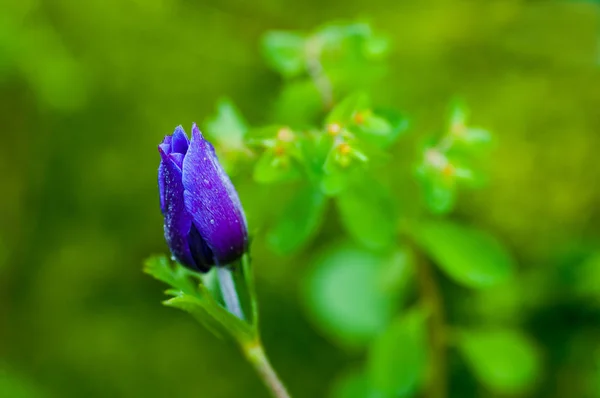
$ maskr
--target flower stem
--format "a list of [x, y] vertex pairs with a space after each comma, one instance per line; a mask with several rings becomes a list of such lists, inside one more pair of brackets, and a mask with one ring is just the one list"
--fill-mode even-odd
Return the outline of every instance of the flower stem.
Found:
[[417, 278], [422, 302], [430, 311], [429, 327], [430, 329], [430, 352], [431, 376], [428, 388], [428, 397], [435, 398], [446, 398], [447, 394], [447, 379], [445, 322], [445, 318], [443, 302], [439, 288], [431, 265], [427, 259], [421, 254], [417, 248], [413, 248], [417, 261]]
[[220, 266], [216, 268], [221, 291], [226, 308], [234, 315], [240, 319], [244, 320], [244, 314], [243, 314], [238, 295], [233, 278], [232, 272], [229, 268]]
[[258, 340], [252, 344], [242, 346], [242, 349], [247, 359], [253, 366], [265, 385], [270, 391], [274, 398], [290, 398], [289, 394], [270, 363], [264, 351], [262, 344]]

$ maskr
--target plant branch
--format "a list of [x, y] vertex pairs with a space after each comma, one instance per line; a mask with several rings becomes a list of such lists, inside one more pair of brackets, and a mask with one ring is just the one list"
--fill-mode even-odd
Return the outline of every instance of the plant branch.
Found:
[[291, 398], [284, 385], [280, 380], [265, 354], [264, 349], [260, 341], [256, 341], [251, 344], [242, 346], [242, 349], [247, 359], [253, 366], [265, 385], [270, 391], [274, 398]]

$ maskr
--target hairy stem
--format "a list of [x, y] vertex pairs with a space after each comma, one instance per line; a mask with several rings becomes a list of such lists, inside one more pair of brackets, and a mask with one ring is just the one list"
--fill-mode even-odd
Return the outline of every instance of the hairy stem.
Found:
[[447, 376], [446, 353], [445, 318], [444, 309], [441, 295], [432, 267], [428, 260], [416, 248], [414, 251], [417, 261], [417, 277], [422, 301], [425, 306], [430, 312], [429, 326], [430, 332], [430, 355], [431, 371], [427, 397], [432, 398], [445, 398], [447, 395]]
[[217, 273], [221, 291], [226, 308], [234, 315], [243, 320], [244, 316], [241, 306], [239, 298], [233, 278], [232, 271], [226, 267], [217, 267]]
[[291, 398], [284, 385], [280, 380], [268, 359], [260, 342], [254, 342], [253, 344], [242, 346], [243, 351], [247, 359], [253, 366], [265, 385], [269, 390], [274, 398]]

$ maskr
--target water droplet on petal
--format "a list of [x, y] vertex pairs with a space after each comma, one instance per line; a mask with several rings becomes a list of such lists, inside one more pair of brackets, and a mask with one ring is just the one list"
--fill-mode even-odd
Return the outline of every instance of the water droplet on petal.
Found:
[[212, 219], [211, 218], [210, 223], [214, 225], [215, 221], [216, 220]]

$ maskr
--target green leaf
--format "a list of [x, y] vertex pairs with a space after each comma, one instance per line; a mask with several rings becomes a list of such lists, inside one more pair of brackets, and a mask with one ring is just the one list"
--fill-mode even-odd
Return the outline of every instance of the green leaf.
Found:
[[382, 249], [393, 245], [397, 235], [397, 213], [392, 199], [386, 191], [376, 183], [364, 181], [361, 185], [356, 185], [345, 190], [337, 196], [337, 204], [341, 220], [346, 229], [353, 238], [372, 249]]
[[319, 119], [324, 109], [323, 101], [320, 93], [312, 80], [308, 79], [297, 79], [286, 84], [283, 88], [278, 99], [275, 103], [273, 119], [282, 123], [296, 127], [303, 127], [312, 122], [316, 123]]
[[256, 338], [256, 330], [254, 326], [247, 322], [238, 318], [227, 311], [213, 296], [207, 287], [200, 283], [201, 279], [199, 274], [188, 270], [176, 262], [172, 266], [165, 256], [155, 256], [147, 260], [144, 267], [144, 271], [159, 280], [171, 286], [166, 293], [172, 297], [162, 303], [168, 306], [177, 308], [189, 313], [199, 322], [217, 336], [221, 337], [225, 334], [229, 335], [241, 343], [252, 341]]
[[412, 234], [419, 245], [429, 254], [443, 271], [456, 282], [472, 288], [484, 288], [493, 286], [506, 281], [510, 278], [515, 267], [514, 260], [504, 246], [492, 236], [482, 231], [469, 227], [444, 221], [431, 221], [420, 224]]
[[375, 340], [370, 348], [367, 363], [369, 376], [373, 386], [387, 397], [405, 397], [412, 396], [419, 388], [423, 380], [427, 361], [426, 326], [424, 313], [419, 312], [412, 312], [393, 323], [379, 336]]
[[461, 331], [458, 335], [458, 344], [460, 350], [478, 380], [493, 392], [505, 394], [516, 394], [523, 393], [531, 389], [539, 378], [541, 371], [541, 362], [538, 350], [526, 335], [517, 330], [505, 329], [496, 330], [475, 330]]
[[364, 47], [364, 51], [366, 56], [370, 58], [380, 58], [386, 55], [389, 51], [391, 46], [390, 41], [387, 37], [374, 36], [365, 41]]
[[176, 263], [173, 267], [165, 255], [157, 255], [149, 258], [145, 261], [144, 268], [144, 272], [152, 276], [156, 279], [169, 285], [176, 289], [189, 294], [196, 291], [195, 285], [191, 280], [192, 271], [189, 271], [182, 266]]
[[386, 258], [348, 245], [342, 245], [330, 249], [320, 255], [309, 271], [303, 285], [303, 297], [310, 317], [317, 327], [333, 340], [345, 346], [358, 347], [365, 345], [389, 323], [397, 305], [397, 293], [387, 290], [383, 278], [386, 273]]
[[163, 302], [163, 304], [169, 307], [176, 308], [188, 313], [214, 335], [217, 337], [222, 338], [225, 331], [222, 325], [217, 322], [205, 309], [202, 300], [192, 295], [187, 294], [175, 291], [168, 291], [175, 296]]
[[390, 110], [376, 110], [374, 111], [359, 111], [353, 116], [355, 127], [352, 131], [356, 131], [359, 137], [369, 142], [382, 148], [387, 148], [397, 140], [408, 128], [408, 120], [398, 113]]
[[263, 51], [268, 64], [284, 76], [290, 78], [302, 74], [305, 70], [306, 61], [305, 48], [306, 39], [302, 35], [290, 32], [276, 31], [271, 31], [264, 35], [262, 43]]
[[360, 177], [362, 172], [364, 172], [366, 164], [368, 160], [362, 152], [354, 147], [358, 143], [354, 142], [347, 142], [340, 145], [347, 145], [348, 151], [341, 151], [339, 145], [332, 144], [322, 167], [323, 175], [322, 174], [321, 188], [326, 195], [333, 196], [337, 195], [344, 191], [350, 183]]
[[288, 154], [278, 155], [275, 148], [269, 148], [259, 158], [255, 165], [253, 175], [254, 180], [260, 183], [271, 183], [289, 181], [294, 180], [301, 176], [295, 162]]
[[345, 373], [334, 382], [329, 397], [332, 398], [384, 398], [386, 396], [374, 390], [368, 377], [363, 370], [357, 369]]
[[269, 233], [267, 237], [269, 243], [275, 251], [282, 254], [294, 252], [299, 249], [316, 233], [321, 222], [326, 208], [327, 199], [320, 189], [311, 186], [307, 186], [297, 193], [294, 198], [286, 207], [273, 228]]
[[429, 174], [428, 176], [421, 180], [426, 207], [434, 214], [442, 215], [451, 212], [455, 206], [457, 195], [457, 191], [455, 182], [438, 174]]
[[335, 106], [326, 118], [326, 122], [330, 124], [334, 123], [339, 124], [347, 124], [353, 122], [353, 116], [357, 111], [367, 109], [369, 106], [369, 100], [367, 95], [361, 91], [348, 96]]
[[210, 137], [224, 147], [230, 149], [235, 149], [239, 150], [244, 148], [244, 136], [248, 129], [247, 125], [240, 113], [232, 102], [226, 98], [221, 98], [217, 104], [217, 114], [206, 122], [206, 132]]
[[365, 23], [339, 24], [328, 24], [315, 32], [314, 37], [326, 45], [335, 47], [340, 45], [347, 39], [355, 37], [366, 37], [370, 36], [372, 32], [370, 26]]
[[462, 138], [465, 142], [474, 147], [477, 146], [482, 146], [489, 145], [492, 141], [492, 137], [491, 133], [487, 130], [480, 128], [474, 128], [468, 127], [464, 133]]

